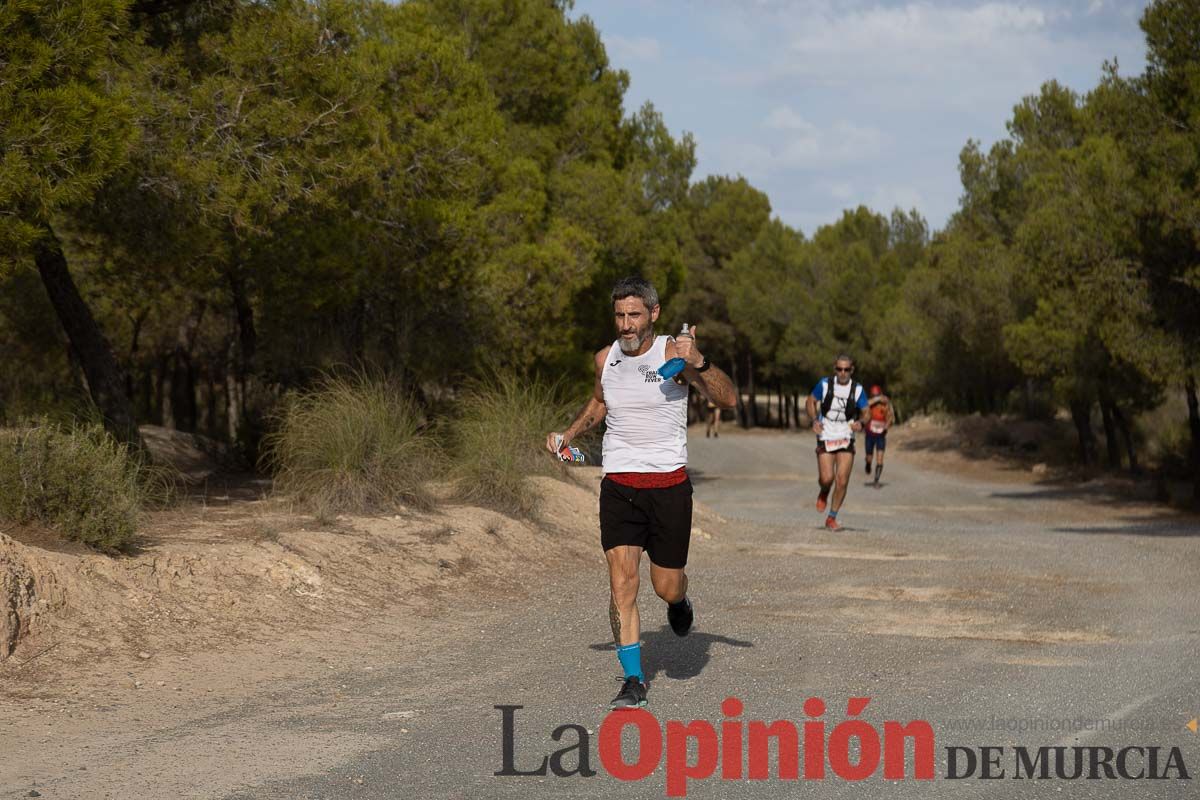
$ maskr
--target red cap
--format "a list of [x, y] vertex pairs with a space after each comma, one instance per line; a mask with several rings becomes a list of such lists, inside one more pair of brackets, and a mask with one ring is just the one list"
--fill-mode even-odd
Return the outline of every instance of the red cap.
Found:
[[874, 385], [870, 387], [869, 392], [870, 395], [875, 395], [882, 394], [882, 388], [878, 385]]

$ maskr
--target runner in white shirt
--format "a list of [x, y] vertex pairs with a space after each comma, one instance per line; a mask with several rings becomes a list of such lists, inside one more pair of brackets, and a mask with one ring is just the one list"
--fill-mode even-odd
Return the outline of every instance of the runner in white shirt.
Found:
[[[641, 553], [645, 551], [650, 561], [650, 578], [655, 592], [667, 605], [667, 620], [675, 635], [686, 636], [695, 621], [685, 569], [691, 535], [692, 487], [687, 475], [687, 402], [690, 386], [719, 408], [734, 408], [736, 391], [728, 375], [705, 358], [696, 345], [697, 327], [691, 326], [674, 338], [653, 332], [661, 310], [656, 289], [642, 277], [620, 279], [611, 293], [617, 340], [594, 353], [595, 381], [592, 395], [567, 430], [548, 434], [545, 446], [552, 453], [561, 452], [576, 436], [606, 420], [602, 454], [605, 473], [599, 500], [600, 536], [608, 567], [610, 587], [609, 617], [619, 661], [624, 672], [622, 688], [611, 704], [614, 708], [645, 706], [647, 693], [641, 659], [640, 618], [637, 602]], [[687, 365], [675, 378], [664, 378], [657, 369], [676, 357]]]
[[[806, 409], [818, 437], [817, 452], [820, 491], [816, 503], [818, 512], [825, 512], [828, 504], [829, 510], [824, 526], [832, 530], [841, 529], [836, 517], [843, 503], [852, 471], [855, 451], [854, 435], [861, 431], [869, 416], [867, 395], [862, 386], [852, 379], [854, 368], [852, 359], [846, 355], [839, 355], [835, 362], [835, 377], [821, 379], [806, 400]], [[828, 502], [831, 487], [833, 492], [832, 503]]]

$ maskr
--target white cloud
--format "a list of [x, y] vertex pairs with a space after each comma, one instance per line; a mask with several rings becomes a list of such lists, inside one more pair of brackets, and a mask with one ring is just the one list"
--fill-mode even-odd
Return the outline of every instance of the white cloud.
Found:
[[[1118, 55], [1128, 71], [1127, 38], [1074, 30], [1069, 8], [1051, 0], [952, 5], [944, 1], [912, 0], [893, 7], [852, 1], [834, 5], [822, 0], [796, 0], [785, 8], [760, 14], [756, 20], [763, 39], [758, 49], [735, 68], [713, 73], [709, 78], [741, 94], [771, 94], [778, 128], [788, 121], [780, 112], [780, 100], [804, 109], [804, 120], [825, 128], [828, 119], [853, 118], [878, 131], [889, 131], [892, 143], [903, 140], [905, 150], [932, 140], [953, 113], [955, 134], [951, 160], [968, 136], [988, 140], [1005, 133], [1001, 123], [1023, 96], [1036, 93], [1044, 81], [1090, 70], [1088, 83], [1070, 82], [1083, 91], [1099, 78], [1102, 59]], [[878, 135], [859, 143], [859, 150], [878, 152]], [[930, 128], [917, 134], [912, 128], [923, 113]]]
[[1078, 42], [1057, 40], [1052, 34], [1055, 25], [1070, 15], [1065, 10], [1016, 2], [989, 2], [972, 6], [960, 6], [916, 0], [897, 6], [838, 4], [809, 0], [759, 15], [755, 21], [761, 38], [758, 52], [767, 55], [716, 77], [727, 85], [738, 87], [789, 86], [793, 88], [836, 87], [862, 92], [887, 92], [944, 86], [982, 88], [990, 97], [992, 86], [1009, 92], [1015, 83], [1023, 94], [1032, 90], [1046, 77], [1045, 66], [1070, 58], [1073, 51], [1086, 50]]
[[877, 60], [882, 57], [898, 57], [901, 67], [919, 63], [922, 56], [934, 53], [973, 51], [980, 47], [991, 48], [1000, 39], [1025, 35], [1045, 29], [1047, 13], [1037, 8], [1001, 3], [989, 3], [973, 8], [957, 8], [939, 7], [927, 2], [916, 2], [897, 8], [874, 7], [865, 11], [817, 17], [792, 39], [792, 47], [797, 53], [842, 56], [851, 53], [874, 53]]
[[830, 196], [839, 201], [845, 201], [853, 197], [855, 193], [853, 185], [848, 182], [835, 182], [827, 185]]
[[846, 121], [839, 121], [833, 125], [828, 151], [837, 158], [847, 158], [864, 159], [880, 155], [886, 140], [885, 133], [873, 127], [859, 125]]
[[936, 228], [956, 206], [961, 189], [956, 168], [958, 153], [969, 137], [987, 145], [1003, 135], [1014, 105], [1052, 78], [1083, 92], [1096, 85], [1104, 59], [1118, 57], [1125, 75], [1142, 70], [1144, 46], [1135, 18], [1146, 1], [1072, 0], [579, 0], [578, 6], [593, 6], [598, 17], [622, 18], [626, 37], [656, 36], [661, 54], [653, 67], [634, 70], [634, 90], [646, 91], [675, 129], [690, 130], [699, 138], [697, 178], [707, 174], [743, 174], [768, 194], [785, 219], [808, 230], [861, 203], [881, 211], [916, 206]]
[[778, 130], [801, 131], [805, 133], [815, 132], [815, 127], [798, 113], [788, 106], [776, 106], [768, 115], [764, 123], [765, 127]]
[[748, 136], [728, 137], [716, 143], [715, 147], [707, 147], [705, 142], [699, 142], [700, 157], [710, 171], [727, 174], [741, 174], [751, 179], [762, 179], [780, 172], [835, 167], [846, 164], [867, 162], [880, 155], [886, 143], [886, 136], [877, 129], [841, 119], [822, 128], [809, 121], [787, 105], [774, 107], [764, 120], [761, 127], [773, 132], [753, 139]]
[[783, 54], [767, 74], [758, 78], [808, 81], [816, 85], [852, 85], [875, 80], [886, 87], [916, 81], [965, 86], [979, 83], [992, 84], [1011, 76], [1037, 73], [1035, 65], [1052, 46], [1048, 26], [1050, 14], [1036, 7], [990, 2], [973, 8], [940, 7], [928, 2], [913, 2], [897, 8], [875, 7], [859, 11], [813, 14], [793, 24]]
[[882, 186], [876, 188], [866, 204], [871, 208], [879, 213], [888, 214], [897, 207], [907, 211], [915, 208], [919, 210], [925, 209], [927, 205], [923, 200], [921, 194], [916, 188], [909, 186]]
[[650, 37], [626, 37], [615, 35], [609, 35], [604, 38], [606, 47], [615, 60], [622, 62], [639, 61], [657, 61], [661, 56], [661, 45], [657, 39]]
[[697, 153], [700, 166], [698, 174], [741, 175], [753, 181], [758, 181], [770, 174], [774, 156], [771, 149], [758, 142], [743, 138], [726, 138], [713, 141], [697, 139]]
[[839, 120], [823, 128], [811, 122], [787, 105], [774, 108], [763, 123], [765, 128], [782, 132], [781, 137], [767, 144], [769, 166], [776, 169], [799, 169], [834, 166], [851, 161], [860, 161], [873, 158], [882, 151], [885, 140], [883, 133], [872, 127], [859, 125], [845, 120]]

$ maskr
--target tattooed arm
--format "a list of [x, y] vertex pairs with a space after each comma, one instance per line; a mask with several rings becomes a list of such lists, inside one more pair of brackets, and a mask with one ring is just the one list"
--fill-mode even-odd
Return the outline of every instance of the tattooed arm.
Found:
[[703, 373], [695, 372], [694, 368], [689, 367], [684, 374], [691, 384], [697, 388], [705, 398], [712, 402], [720, 408], [727, 409], [732, 409], [736, 407], [736, 390], [730, 378], [718, 367], [712, 363]]
[[593, 393], [570, 426], [560, 434], [556, 431], [548, 434], [546, 442], [547, 449], [552, 453], [557, 452], [555, 446], [555, 437], [562, 435], [562, 446], [566, 446], [578, 435], [597, 426], [606, 416], [606, 405], [604, 401], [601, 380], [608, 352], [606, 348], [597, 352], [594, 357], [595, 367], [595, 377]]
[[688, 333], [682, 333], [676, 338], [667, 342], [666, 358], [678, 357], [683, 358], [687, 365], [681, 376], [692, 385], [708, 400], [723, 409], [735, 409], [737, 399], [736, 390], [730, 378], [719, 367], [710, 363], [703, 373], [697, 371], [698, 367], [702, 366], [706, 360], [696, 346], [695, 341], [697, 326], [692, 325]]

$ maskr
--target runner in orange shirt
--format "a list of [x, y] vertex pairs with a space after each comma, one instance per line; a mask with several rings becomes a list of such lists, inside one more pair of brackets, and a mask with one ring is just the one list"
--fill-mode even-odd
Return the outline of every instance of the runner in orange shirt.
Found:
[[878, 459], [874, 466], [874, 486], [879, 489], [881, 473], [883, 469], [887, 432], [894, 422], [894, 411], [888, 397], [884, 395], [880, 386], [874, 385], [870, 388], [868, 404], [870, 415], [867, 425], [866, 440], [866, 471], [869, 477], [872, 472], [873, 453], [878, 450]]

